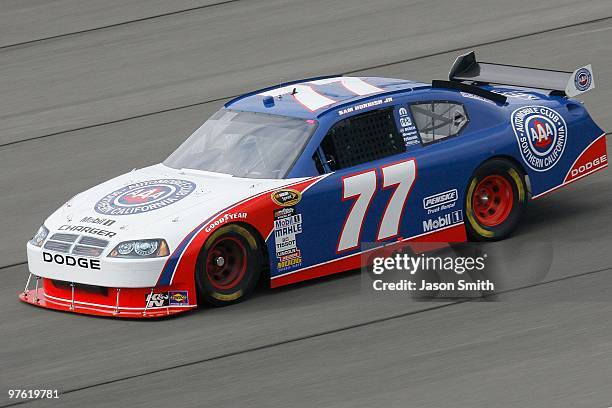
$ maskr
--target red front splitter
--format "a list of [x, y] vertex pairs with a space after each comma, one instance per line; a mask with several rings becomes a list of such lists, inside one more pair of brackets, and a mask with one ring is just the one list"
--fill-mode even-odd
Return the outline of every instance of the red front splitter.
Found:
[[[158, 318], [182, 313], [196, 308], [198, 304], [170, 305], [158, 307], [145, 307], [145, 299], [152, 289], [142, 288], [123, 288], [119, 290], [115, 288], [106, 288], [106, 295], [97, 293], [91, 293], [85, 290], [79, 289], [72, 290], [72, 286], [59, 287], [47, 279], [42, 278], [43, 284], [38, 289], [29, 289], [19, 294], [19, 299], [24, 302], [44, 308], [82, 314], [120, 318]], [[156, 288], [152, 291], [156, 294], [169, 291]]]

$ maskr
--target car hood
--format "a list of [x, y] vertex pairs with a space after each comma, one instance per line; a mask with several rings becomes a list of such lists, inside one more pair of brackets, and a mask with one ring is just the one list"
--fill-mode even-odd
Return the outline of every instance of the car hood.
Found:
[[54, 213], [45, 221], [45, 225], [53, 232], [75, 232], [102, 236], [113, 241], [153, 238], [166, 238], [173, 247], [190, 231], [212, 216], [232, 205], [259, 193], [295, 182], [297, 179], [285, 180], [271, 180], [238, 178], [223, 174], [184, 169], [178, 170], [159, 164], [130, 172], [105, 182], [76, 195]]

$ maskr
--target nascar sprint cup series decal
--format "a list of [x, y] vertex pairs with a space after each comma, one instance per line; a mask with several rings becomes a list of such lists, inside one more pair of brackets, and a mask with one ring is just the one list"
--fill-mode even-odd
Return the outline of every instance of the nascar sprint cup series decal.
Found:
[[528, 106], [517, 109], [513, 112], [511, 120], [513, 129], [519, 145], [521, 155], [526, 164], [532, 169], [540, 172], [549, 170], [558, 162], [564, 151], [567, 139], [567, 128], [566, 123], [562, 116], [552, 109], [542, 106]]
[[162, 208], [174, 203], [184, 198], [193, 192], [196, 188], [196, 184], [190, 181], [175, 179], [160, 179], [146, 181], [135, 183], [112, 192], [96, 203], [94, 208], [97, 213], [108, 215], [128, 215], [142, 213]]

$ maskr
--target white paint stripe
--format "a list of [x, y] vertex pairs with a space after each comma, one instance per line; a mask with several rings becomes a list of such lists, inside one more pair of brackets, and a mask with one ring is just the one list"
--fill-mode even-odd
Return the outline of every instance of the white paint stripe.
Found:
[[[90, 306], [109, 309], [114, 310], [116, 306], [105, 305], [93, 303], [78, 301], [74, 301], [75, 304], [85, 305], [86, 306]], [[155, 309], [178, 308], [193, 308], [198, 306], [196, 305], [174, 305], [170, 306], [166, 306], [158, 308], [148, 308], [148, 310]], [[60, 302], [64, 302], [69, 304], [72, 303], [71, 299], [66, 299], [52, 296], [45, 293], [44, 296], [49, 299], [57, 301], [54, 303]], [[140, 308], [132, 307], [119, 307], [119, 310], [136, 310], [134, 311], [144, 310], [144, 307]], [[65, 306], [60, 303], [60, 305]]]
[[271, 96], [275, 98], [285, 95], [292, 95], [298, 102], [311, 111], [316, 111], [322, 108], [336, 103], [336, 101], [318, 92], [310, 86], [334, 84], [339, 83], [350, 92], [359, 96], [364, 96], [384, 92], [384, 90], [368, 83], [358, 77], [336, 77], [332, 78], [328, 78], [290, 85], [273, 89], [260, 93], [261, 96]]
[[336, 101], [317, 92], [310, 86], [302, 84], [297, 84], [274, 89], [261, 93], [258, 95], [277, 97], [290, 94], [301, 104], [311, 111], [315, 111], [324, 107], [335, 103]]
[[358, 77], [337, 77], [333, 78], [328, 78], [309, 82], [315, 85], [323, 85], [335, 83], [339, 82], [349, 91], [357, 95], [362, 96], [383, 92], [384, 90], [366, 82], [362, 79]]
[[307, 107], [309, 110], [314, 111], [333, 104], [336, 102], [335, 100], [327, 97], [315, 91], [312, 87], [304, 85], [297, 85], [296, 87], [295, 94], [293, 94], [294, 98], [301, 104]]
[[606, 136], [606, 133], [604, 133], [591, 142], [578, 156], [572, 164], [569, 169], [564, 178], [564, 180], [570, 175], [571, 171], [574, 167], [578, 161], [586, 151], [587, 151], [601, 138]]
[[566, 182], [565, 180], [571, 172], [575, 165], [584, 153], [594, 144], [601, 138], [606, 136], [608, 134], [604, 133], [591, 142], [578, 156], [572, 164], [569, 169], [564, 178], [564, 181], [560, 184], [552, 188], [532, 197], [532, 200], [536, 199], [542, 196], [560, 188], [582, 178], [593, 173], [594, 172], [605, 168], [609, 165], [606, 164], [605, 166], [599, 167], [571, 180]]
[[537, 199], [549, 193], [561, 188], [585, 177], [600, 170], [606, 169], [608, 167], [608, 163], [606, 165], [593, 169], [586, 173], [567, 182], [565, 182], [555, 187], [537, 195], [532, 197], [532, 201], [533, 200]]

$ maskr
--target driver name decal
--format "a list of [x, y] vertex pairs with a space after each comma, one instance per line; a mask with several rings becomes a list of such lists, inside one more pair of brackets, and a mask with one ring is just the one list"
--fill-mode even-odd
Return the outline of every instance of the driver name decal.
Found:
[[175, 179], [159, 179], [139, 182], [121, 188], [110, 193], [96, 203], [94, 207], [95, 211], [101, 214], [108, 215], [129, 215], [142, 213], [166, 207], [182, 199], [192, 193], [196, 189], [196, 184], [190, 181]]
[[539, 172], [547, 171], [557, 164], [561, 157], [565, 148], [567, 139], [567, 128], [566, 123], [562, 116], [554, 110], [543, 106], [528, 106], [517, 109], [512, 113], [511, 122], [519, 147], [521, 155], [526, 164], [532, 169]]

